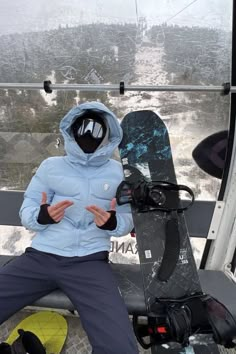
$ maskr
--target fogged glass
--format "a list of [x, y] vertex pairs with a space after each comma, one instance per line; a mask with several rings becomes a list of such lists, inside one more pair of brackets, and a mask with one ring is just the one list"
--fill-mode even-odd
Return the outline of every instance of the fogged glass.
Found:
[[[7, 0], [1, 0], [0, 8], [0, 82], [41, 83], [45, 80], [50, 80], [54, 83], [105, 84], [117, 84], [121, 81], [133, 85], [219, 85], [230, 80], [231, 38], [231, 12], [232, 2], [223, 0], [201, 0], [190, 2], [186, 0], [148, 0], [120, 0], [112, 1], [90, 0], [78, 1], [54, 0], [49, 2], [45, 0], [30, 1], [22, 0], [15, 2]], [[51, 94], [47, 94], [42, 90], [0, 90], [0, 189], [24, 190], [40, 162], [47, 157], [64, 154], [63, 145], [58, 126], [61, 119], [73, 105], [89, 100], [100, 100], [121, 118], [130, 111], [147, 109], [152, 110], [161, 115], [169, 129], [178, 182], [186, 184], [194, 190], [197, 199], [215, 199], [219, 190], [220, 181], [207, 175], [198, 168], [192, 158], [192, 150], [204, 137], [228, 127], [229, 107], [229, 98], [218, 93], [164, 92], [127, 92], [122, 96], [115, 92], [55, 91]]]

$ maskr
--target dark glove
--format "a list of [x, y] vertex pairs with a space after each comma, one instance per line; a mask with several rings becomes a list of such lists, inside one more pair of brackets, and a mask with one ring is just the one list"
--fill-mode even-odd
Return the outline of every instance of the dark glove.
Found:
[[103, 230], [107, 230], [112, 231], [116, 229], [117, 225], [116, 211], [112, 210], [107, 211], [111, 214], [110, 218], [108, 219], [106, 223], [101, 226], [96, 226], [99, 228]]
[[40, 207], [40, 209], [37, 221], [39, 222], [37, 223], [44, 225], [57, 223], [53, 218], [52, 219], [48, 212], [48, 206], [51, 206], [48, 204], [42, 204]]

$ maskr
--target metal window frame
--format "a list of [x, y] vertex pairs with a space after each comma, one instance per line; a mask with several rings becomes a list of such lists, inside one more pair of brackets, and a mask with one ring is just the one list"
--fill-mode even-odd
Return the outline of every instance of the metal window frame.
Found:
[[150, 91], [183, 92], [218, 92], [222, 94], [222, 95], [226, 95], [230, 92], [236, 92], [236, 86], [230, 86], [227, 82], [221, 85], [217, 86], [211, 85], [207, 86], [201, 85], [152, 85], [125, 85], [124, 81], [117, 84], [68, 84], [52, 84], [51, 81], [44, 81], [44, 83], [0, 83], [0, 89], [7, 89], [30, 90], [44, 90], [48, 93], [52, 93], [53, 90], [69, 90], [96, 91], [116, 91], [123, 95], [127, 91], [144, 91], [148, 92]]
[[[236, 131], [235, 119], [236, 115], [236, 93], [232, 91], [230, 93], [230, 108], [229, 131], [227, 151], [225, 163], [225, 167], [218, 199], [224, 203], [224, 208], [220, 220], [218, 220], [219, 228], [215, 240], [208, 240], [204, 251], [202, 261], [200, 267], [207, 269], [223, 270], [230, 265], [231, 271], [234, 272], [236, 265], [236, 226], [235, 224], [236, 212], [236, 143], [235, 139]], [[233, 87], [236, 83], [236, 4], [236, 0], [233, 0], [232, 19], [232, 50], [231, 73], [231, 84]]]

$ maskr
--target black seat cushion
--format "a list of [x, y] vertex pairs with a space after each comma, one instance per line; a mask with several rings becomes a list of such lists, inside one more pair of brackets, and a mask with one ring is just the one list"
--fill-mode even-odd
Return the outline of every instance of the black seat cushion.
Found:
[[[111, 264], [111, 266], [117, 279], [119, 288], [130, 314], [146, 315], [146, 309], [141, 276], [140, 265], [136, 264]], [[199, 275], [202, 286], [203, 292], [207, 293], [216, 298], [228, 308], [236, 319], [236, 284], [231, 280], [221, 271], [199, 270]], [[36, 301], [33, 305], [40, 307], [47, 307], [52, 308], [65, 309], [73, 311], [74, 307], [70, 300], [62, 291], [58, 289]], [[2, 266], [12, 259], [15, 256], [0, 256], [0, 266]]]

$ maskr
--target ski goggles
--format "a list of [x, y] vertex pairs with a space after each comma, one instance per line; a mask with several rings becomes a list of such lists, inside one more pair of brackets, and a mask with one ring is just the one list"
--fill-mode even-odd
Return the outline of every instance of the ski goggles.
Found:
[[99, 139], [104, 137], [106, 132], [106, 128], [105, 124], [101, 121], [96, 120], [98, 119], [88, 118], [84, 118], [79, 122], [78, 126], [75, 127], [75, 131], [78, 138], [79, 137], [90, 133], [91, 136], [96, 139]]

